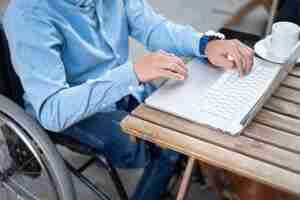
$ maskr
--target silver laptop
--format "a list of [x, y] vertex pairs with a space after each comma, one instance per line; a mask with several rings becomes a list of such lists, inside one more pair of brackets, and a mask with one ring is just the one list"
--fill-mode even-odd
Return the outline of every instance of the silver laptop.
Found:
[[200, 60], [196, 59], [192, 60], [188, 65], [189, 73], [188, 79], [184, 81], [169, 80], [161, 87], [149, 97], [145, 101], [146, 105], [178, 116], [186, 119], [232, 135], [239, 135], [243, 130], [255, 116], [267, 100], [292, 69], [296, 62], [300, 54], [300, 41], [294, 49], [285, 64], [279, 64], [268, 62], [255, 56], [252, 72], [247, 76], [240, 78], [237, 72], [225, 72]]

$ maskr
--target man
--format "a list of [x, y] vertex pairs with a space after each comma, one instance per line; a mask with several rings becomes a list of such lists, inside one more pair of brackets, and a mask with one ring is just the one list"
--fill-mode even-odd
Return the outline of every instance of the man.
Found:
[[[226, 69], [238, 69], [242, 76], [250, 71], [252, 64], [252, 50], [241, 45], [238, 41], [217, 40], [209, 41], [212, 37], [204, 36], [194, 31], [191, 27], [176, 25], [155, 13], [146, 0], [13, 0], [7, 10], [4, 23], [11, 50], [12, 58], [15, 69], [20, 78], [25, 91], [24, 97], [26, 110], [34, 116], [45, 129], [74, 137], [107, 153], [118, 167], [145, 167], [144, 173], [131, 199], [138, 200], [158, 200], [173, 173], [176, 163], [180, 158], [179, 154], [167, 149], [162, 150], [154, 145], [143, 142], [132, 143], [126, 134], [121, 133], [119, 123], [127, 114], [126, 110], [130, 110], [145, 98], [154, 89], [147, 83], [160, 78], [171, 78], [184, 81], [187, 76], [187, 68], [178, 56], [207, 56], [209, 61]], [[130, 35], [145, 45], [152, 51], [157, 53], [150, 53], [134, 61], [128, 60], [128, 39]]]

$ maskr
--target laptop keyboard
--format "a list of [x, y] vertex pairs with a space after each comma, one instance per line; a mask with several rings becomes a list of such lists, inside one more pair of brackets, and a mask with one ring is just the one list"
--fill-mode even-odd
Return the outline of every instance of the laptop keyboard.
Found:
[[258, 101], [263, 95], [278, 73], [281, 68], [275, 67], [265, 67], [258, 64], [254, 64], [253, 68], [250, 74], [241, 78], [239, 76], [237, 72], [227, 72], [222, 75], [215, 84], [211, 87], [198, 104], [198, 108], [212, 115], [223, 118], [225, 120], [233, 120], [235, 121], [240, 119], [242, 121], [244, 117], [248, 114]]

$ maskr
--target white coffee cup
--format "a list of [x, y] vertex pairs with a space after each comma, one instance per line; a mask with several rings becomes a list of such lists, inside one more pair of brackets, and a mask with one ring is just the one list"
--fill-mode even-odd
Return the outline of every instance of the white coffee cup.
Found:
[[299, 41], [300, 33], [300, 27], [296, 24], [290, 22], [286, 22], [282, 21], [283, 22], [278, 22], [273, 24], [272, 28], [271, 41], [270, 48], [271, 46], [271, 51], [273, 55], [274, 56], [281, 59], [285, 59], [290, 55], [292, 50], [298, 42]]

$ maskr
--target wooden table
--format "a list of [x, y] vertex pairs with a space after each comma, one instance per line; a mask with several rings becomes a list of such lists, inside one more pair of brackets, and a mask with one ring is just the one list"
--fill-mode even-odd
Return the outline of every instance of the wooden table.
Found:
[[[124, 131], [131, 135], [183, 153], [191, 158], [189, 164], [192, 165], [195, 159], [213, 166], [220, 168], [225, 169], [234, 173], [273, 187], [273, 188], [300, 196], [300, 66], [296, 66], [292, 72], [276, 91], [253, 121], [241, 136], [235, 137], [225, 135], [200, 125], [160, 111], [150, 108], [145, 105], [141, 105], [122, 121], [121, 125]], [[187, 176], [190, 172], [191, 166], [189, 166], [186, 172]], [[185, 183], [182, 190], [185, 190]]]

